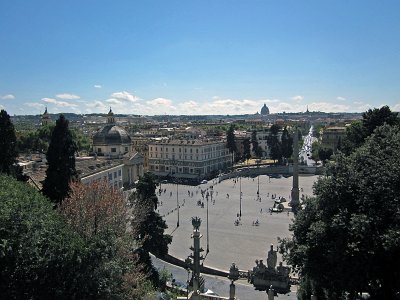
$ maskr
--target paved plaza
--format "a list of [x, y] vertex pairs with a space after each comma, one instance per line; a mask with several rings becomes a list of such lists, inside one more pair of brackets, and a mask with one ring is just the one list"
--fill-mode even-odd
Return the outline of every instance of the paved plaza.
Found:
[[[283, 196], [290, 202], [290, 193], [292, 185], [292, 177], [269, 178], [266, 174], [254, 178], [244, 177], [240, 179], [229, 179], [219, 183], [215, 180], [196, 186], [179, 185], [167, 183], [161, 186], [162, 191], [159, 200], [161, 204], [158, 208], [160, 214], [164, 216], [168, 226], [166, 233], [173, 234], [173, 241], [169, 248], [169, 254], [184, 260], [190, 253], [189, 247], [193, 245], [193, 241], [190, 237], [192, 232], [191, 217], [198, 216], [203, 220], [200, 229], [202, 234], [201, 245], [204, 250], [203, 255], [206, 255], [207, 245], [207, 202], [206, 197], [202, 198], [201, 189], [206, 193], [213, 191], [212, 201], [210, 196], [208, 201], [209, 221], [209, 251], [203, 264], [218, 269], [228, 270], [232, 262], [236, 263], [241, 270], [249, 270], [253, 268], [256, 259], [263, 259], [265, 262], [270, 243], [277, 245], [277, 237], [290, 237], [289, 226], [293, 217], [292, 213], [270, 213], [268, 209], [273, 206], [274, 200], [272, 195], [276, 195], [276, 199]], [[300, 195], [312, 195], [312, 187], [318, 176], [303, 175], [299, 177]], [[240, 221], [241, 225], [235, 226], [234, 222], [238, 219], [237, 215], [240, 209], [240, 184], [242, 192], [242, 202], [241, 206], [242, 216]], [[177, 203], [177, 198], [180, 205], [179, 214], [179, 227], [177, 227], [178, 216]], [[259, 185], [261, 201], [257, 201], [257, 191]], [[259, 226], [252, 225], [258, 220]], [[204, 208], [197, 203], [204, 203]], [[281, 261], [280, 256], [277, 261]]]

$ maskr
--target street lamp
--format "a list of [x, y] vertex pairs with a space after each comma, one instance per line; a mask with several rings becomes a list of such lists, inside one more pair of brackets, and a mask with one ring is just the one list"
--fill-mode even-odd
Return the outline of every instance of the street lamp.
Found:
[[206, 195], [207, 205], [206, 209], [207, 213], [207, 245], [206, 256], [209, 252], [209, 210], [208, 212], [209, 204], [209, 193], [208, 191]]
[[178, 179], [176, 179], [176, 189], [177, 205], [177, 227], [179, 227], [179, 205], [178, 190]]
[[241, 176], [239, 176], [240, 188], [240, 208], [239, 217], [243, 216], [242, 215], [242, 211], [241, 207], [242, 207], [241, 203], [242, 199], [241, 184]]

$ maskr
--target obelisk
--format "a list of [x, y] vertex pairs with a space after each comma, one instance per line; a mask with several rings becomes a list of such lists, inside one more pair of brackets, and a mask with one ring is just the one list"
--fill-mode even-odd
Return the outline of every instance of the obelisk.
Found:
[[299, 148], [298, 135], [298, 131], [297, 127], [295, 127], [293, 139], [293, 181], [291, 193], [291, 202], [292, 212], [296, 215], [300, 204], [299, 197], [299, 169], [298, 165], [299, 159]]

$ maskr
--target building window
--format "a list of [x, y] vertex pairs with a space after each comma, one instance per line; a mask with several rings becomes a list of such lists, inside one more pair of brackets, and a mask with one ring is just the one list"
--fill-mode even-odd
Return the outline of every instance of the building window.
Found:
[[113, 180], [112, 179], [112, 173], [111, 173], [107, 175], [109, 176], [108, 177], [109, 181]]
[[152, 151], [153, 150], [151, 145], [150, 150]]
[[118, 176], [121, 176], [121, 170], [118, 171]]
[[98, 148], [98, 152], [101, 153], [102, 151], [102, 149], [100, 148]]
[[125, 147], [125, 151], [127, 152], [128, 151], [128, 147]]
[[174, 148], [172, 148], [172, 152], [174, 152]]
[[111, 148], [111, 152], [116, 152], [116, 148]]
[[117, 172], [114, 172], [114, 179], [117, 178]]

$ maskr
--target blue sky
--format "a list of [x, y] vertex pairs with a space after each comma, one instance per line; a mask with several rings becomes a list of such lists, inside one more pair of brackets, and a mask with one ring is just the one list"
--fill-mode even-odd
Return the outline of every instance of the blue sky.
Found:
[[265, 102], [272, 113], [305, 111], [307, 104], [309, 109], [330, 112], [361, 112], [373, 107], [388, 105], [395, 111], [400, 111], [400, 1], [370, 0], [306, 0], [280, 1], [229, 0], [143, 1], [60, 0], [36, 1], [4, 0], [0, 2], [0, 108], [4, 108], [11, 114], [37, 114], [43, 112], [45, 105], [51, 113], [66, 112], [86, 113], [107, 112], [110, 105], [114, 112], [148, 115], [161, 114], [235, 114], [256, 113]]

